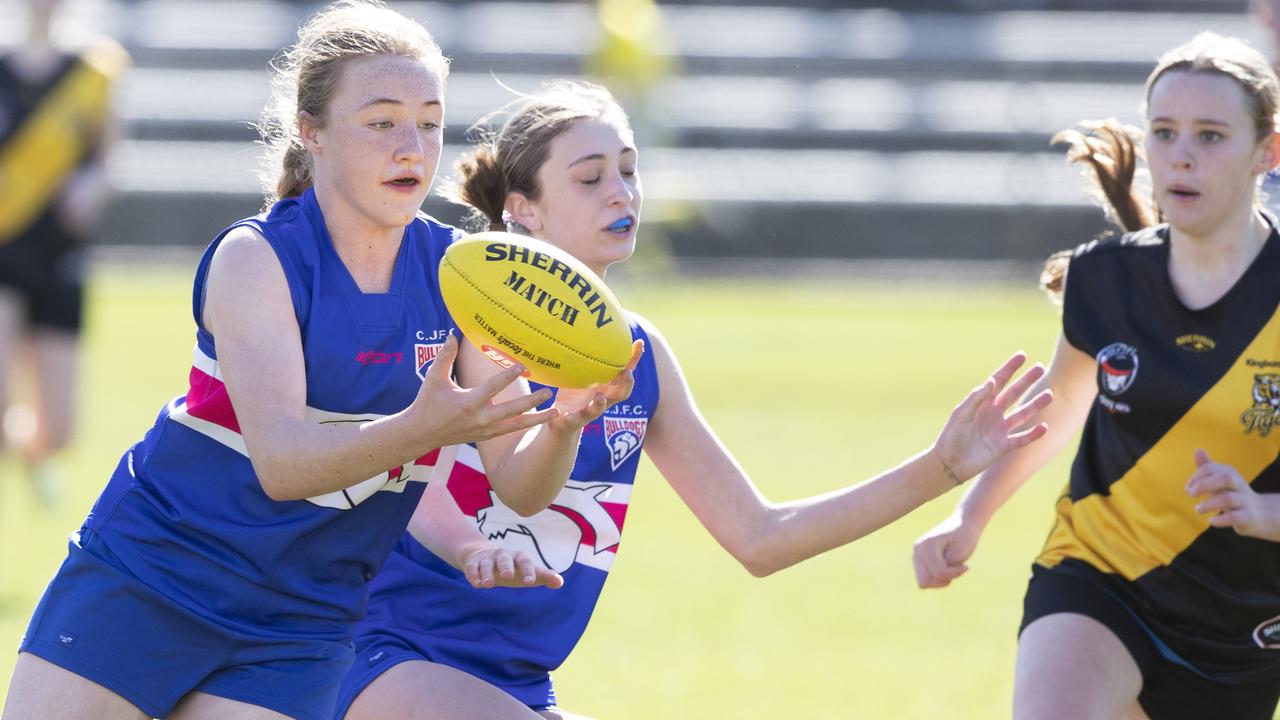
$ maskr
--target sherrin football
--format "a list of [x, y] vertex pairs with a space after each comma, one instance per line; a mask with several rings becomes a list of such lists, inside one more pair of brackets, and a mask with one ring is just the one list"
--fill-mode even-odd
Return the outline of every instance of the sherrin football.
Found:
[[630, 359], [632, 340], [630, 329], [618, 302], [599, 277], [570, 254], [546, 242], [512, 233], [494, 231], [474, 234], [454, 242], [445, 252], [438, 269], [442, 297], [458, 328], [473, 345], [503, 368], [519, 362], [533, 381], [557, 387], [579, 388], [610, 381]]

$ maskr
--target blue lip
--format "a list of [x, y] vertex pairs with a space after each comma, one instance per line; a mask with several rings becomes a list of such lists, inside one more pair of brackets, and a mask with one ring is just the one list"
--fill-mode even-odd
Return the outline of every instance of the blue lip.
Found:
[[611, 231], [621, 231], [627, 229], [631, 226], [631, 220], [627, 218], [623, 218], [610, 225], [607, 229]]

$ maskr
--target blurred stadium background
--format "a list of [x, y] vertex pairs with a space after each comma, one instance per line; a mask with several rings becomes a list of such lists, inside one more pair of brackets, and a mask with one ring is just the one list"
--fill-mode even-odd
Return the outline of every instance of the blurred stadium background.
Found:
[[[1099, 212], [1082, 196], [1079, 176], [1048, 146], [1051, 135], [1085, 117], [1140, 120], [1141, 84], [1158, 54], [1207, 28], [1244, 38], [1271, 54], [1271, 37], [1246, 14], [1246, 0], [911, 0], [896, 2], [726, 0], [527, 2], [390, 2], [425, 23], [452, 59], [443, 176], [472, 121], [512, 98], [498, 82], [526, 91], [545, 78], [606, 73], [639, 125], [646, 199], [641, 258], [619, 281], [624, 302], [655, 320], [679, 352], [704, 411], [769, 497], [779, 500], [828, 490], [890, 466], [929, 443], [955, 399], [1010, 351], [1023, 346], [1045, 361], [1057, 331], [1057, 312], [1034, 291], [1035, 264], [1050, 251], [1087, 240], [1105, 227]], [[990, 718], [1008, 716], [1015, 628], [1028, 564], [1043, 536], [1070, 457], [1061, 457], [1011, 503], [988, 531], [970, 576], [942, 594], [915, 591], [909, 561], [911, 541], [950, 511], [951, 495], [875, 536], [762, 581], [752, 579], [718, 548], [646, 464], [628, 520], [626, 547], [587, 636], [557, 679], [566, 708], [602, 718]], [[58, 32], [69, 45], [101, 32], [125, 43], [136, 64], [118, 89], [126, 136], [110, 166], [118, 192], [97, 246], [86, 335], [83, 403], [77, 442], [67, 455], [68, 497], [57, 510], [39, 509], [12, 460], [0, 460], [0, 700], [12, 666], [12, 648], [65, 546], [119, 455], [184, 384], [191, 343], [190, 284], [193, 256], [219, 228], [259, 208], [254, 122], [267, 96], [266, 63], [319, 3], [278, 0], [67, 0]], [[20, 39], [23, 1], [0, 0], [0, 48]], [[461, 219], [456, 209], [432, 197], [426, 210], [451, 223]]]
[[[1245, 13], [1245, 0], [911, 0], [893, 3], [832, 0], [768, 4], [762, 0], [604, 0], [593, 2], [394, 2], [395, 7], [425, 23], [454, 62], [448, 92], [447, 164], [465, 142], [464, 131], [474, 120], [512, 98], [496, 81], [526, 91], [547, 77], [580, 75], [592, 68], [613, 71], [613, 85], [643, 129], [644, 173], [652, 221], [661, 221], [676, 258], [945, 258], [1033, 260], [1101, 229], [1099, 216], [1081, 197], [1080, 183], [1049, 146], [1050, 135], [1088, 116], [1138, 120], [1142, 82], [1158, 54], [1205, 28], [1247, 38], [1270, 53], [1269, 38]], [[122, 40], [137, 63], [120, 88], [118, 107], [129, 133], [112, 169], [120, 191], [102, 240], [109, 245], [201, 246], [228, 221], [258, 209], [254, 122], [267, 98], [266, 64], [317, 3], [262, 0], [68, 0], [59, 32], [71, 43], [98, 31]], [[22, 0], [0, 0], [0, 45], [17, 41]], [[435, 199], [427, 209], [443, 219], [458, 218], [457, 210]]]

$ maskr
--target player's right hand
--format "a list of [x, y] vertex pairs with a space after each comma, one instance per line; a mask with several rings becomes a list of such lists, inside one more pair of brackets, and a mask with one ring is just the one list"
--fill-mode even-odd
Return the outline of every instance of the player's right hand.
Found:
[[980, 536], [980, 530], [962, 521], [958, 511], [915, 541], [913, 552], [913, 563], [918, 585], [922, 588], [944, 588], [969, 569], [965, 563], [975, 550]]
[[464, 572], [467, 579], [473, 587], [484, 589], [496, 587], [545, 587], [558, 590], [563, 584], [562, 576], [547, 568], [520, 550], [511, 550], [498, 546], [487, 546], [472, 553], [465, 563]]
[[515, 365], [491, 376], [473, 388], [463, 388], [452, 380], [454, 364], [459, 350], [459, 339], [451, 333], [428, 369], [411, 409], [418, 416], [423, 435], [432, 439], [432, 447], [438, 447], [485, 440], [512, 432], [520, 432], [558, 417], [561, 411], [554, 407], [539, 411], [534, 409], [552, 396], [546, 388], [502, 402], [495, 402], [495, 398], [505, 389], [519, 379], [524, 370], [523, 366]]

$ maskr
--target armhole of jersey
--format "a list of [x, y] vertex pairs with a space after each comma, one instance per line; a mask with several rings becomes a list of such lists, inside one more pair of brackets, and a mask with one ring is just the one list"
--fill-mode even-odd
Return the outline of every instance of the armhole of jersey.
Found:
[[661, 401], [661, 387], [651, 340], [649, 330], [652, 326], [645, 318], [628, 310], [623, 310], [629, 320], [633, 330], [633, 339], [639, 339], [644, 341], [646, 346], [644, 355], [641, 359], [637, 371], [643, 373], [652, 386], [653, 399], [651, 404], [655, 413]]
[[304, 327], [308, 306], [305, 295], [302, 290], [297, 272], [287, 255], [278, 246], [269, 230], [255, 220], [245, 220], [234, 224], [225, 230], [209, 245], [197, 268], [193, 288], [193, 314], [198, 333], [205, 339], [212, 342], [213, 336], [203, 324], [203, 308], [206, 298], [208, 272], [216, 249], [227, 234], [240, 227], [251, 228], [267, 241], [280, 264], [288, 286], [295, 316], [300, 328]]
[[[1088, 355], [1094, 354], [1085, 347], [1084, 340], [1077, 331], [1079, 313], [1084, 312], [1085, 299], [1078, 295], [1083, 292], [1084, 281], [1076, 267], [1081, 256], [1078, 252], [1071, 258], [1063, 278], [1062, 325], [1063, 336], [1072, 347]], [[1074, 275], [1075, 282], [1071, 282]]]

